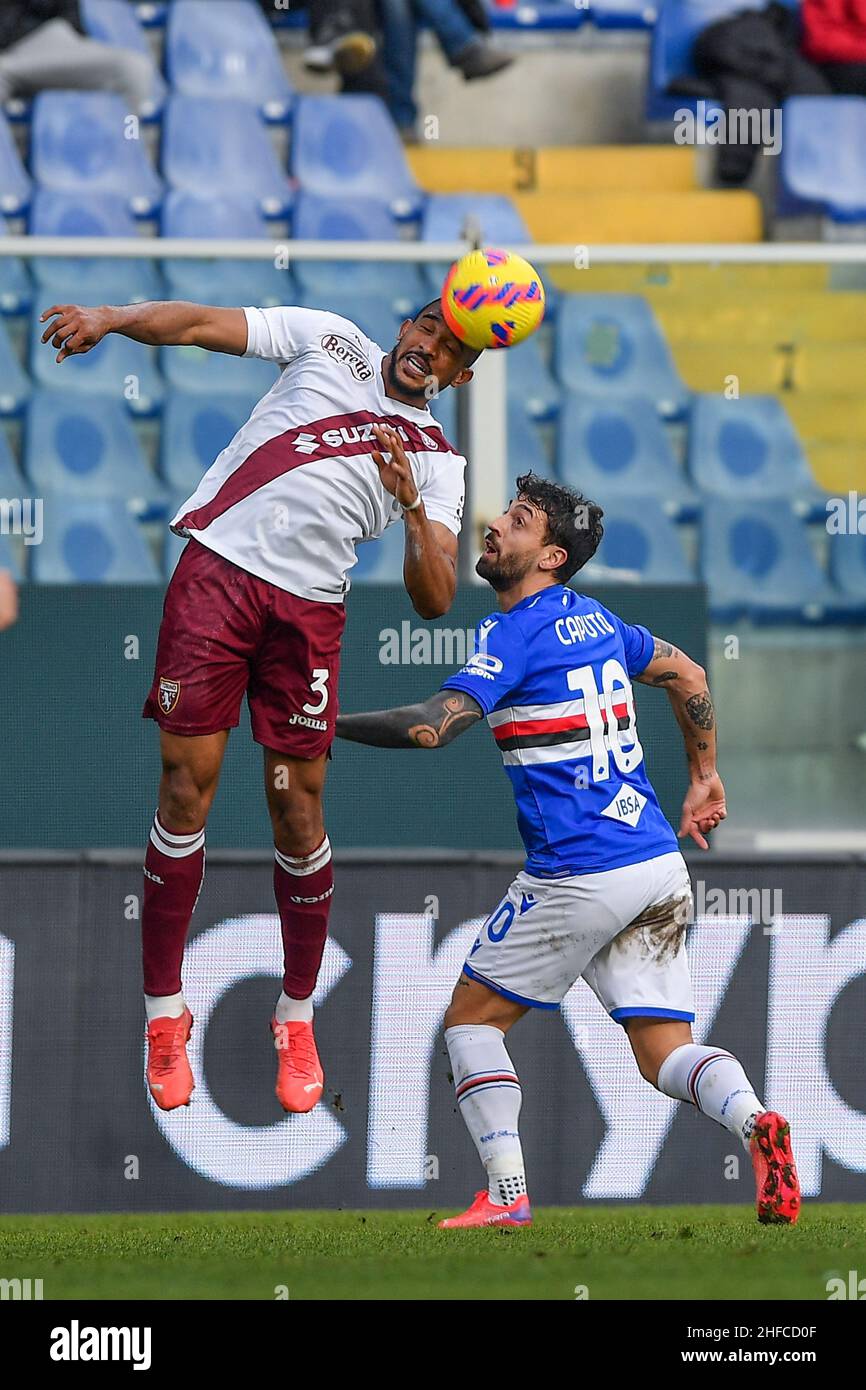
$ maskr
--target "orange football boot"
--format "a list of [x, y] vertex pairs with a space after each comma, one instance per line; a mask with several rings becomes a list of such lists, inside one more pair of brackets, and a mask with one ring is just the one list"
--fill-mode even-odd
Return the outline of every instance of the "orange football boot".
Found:
[[193, 1020], [190, 1010], [186, 1008], [180, 1017], [160, 1017], [152, 1020], [147, 1029], [148, 1057], [146, 1076], [151, 1095], [158, 1106], [165, 1111], [189, 1104], [194, 1082], [186, 1051], [186, 1044], [189, 1038]]
[[522, 1226], [527, 1227], [532, 1225], [532, 1216], [528, 1197], [524, 1194], [517, 1198], [511, 1204], [499, 1206], [491, 1202], [488, 1191], [482, 1191], [477, 1193], [473, 1202], [469, 1209], [456, 1217], [445, 1219], [437, 1223], [439, 1229], [487, 1226], [515, 1227]]
[[300, 1021], [279, 1022], [273, 1017], [271, 1027], [278, 1059], [276, 1094], [284, 1111], [295, 1113], [305, 1113], [313, 1109], [322, 1095], [324, 1078], [314, 1039], [312, 1022]]
[[771, 1111], [756, 1115], [753, 1132], [749, 1141], [757, 1187], [757, 1211], [759, 1223], [768, 1224], [795, 1224], [799, 1216], [801, 1204], [800, 1187], [790, 1141], [790, 1124], [784, 1117]]

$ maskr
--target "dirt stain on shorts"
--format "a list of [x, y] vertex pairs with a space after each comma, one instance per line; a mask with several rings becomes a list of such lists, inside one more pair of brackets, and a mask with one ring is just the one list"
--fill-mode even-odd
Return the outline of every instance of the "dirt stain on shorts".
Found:
[[644, 958], [654, 957], [660, 962], [670, 961], [675, 958], [683, 942], [691, 913], [691, 896], [679, 894], [668, 898], [645, 909], [616, 939], [626, 948], [633, 943], [639, 944]]

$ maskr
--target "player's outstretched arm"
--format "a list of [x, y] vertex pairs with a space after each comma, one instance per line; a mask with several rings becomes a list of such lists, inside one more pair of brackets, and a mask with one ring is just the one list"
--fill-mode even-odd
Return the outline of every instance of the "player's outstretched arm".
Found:
[[66, 357], [88, 352], [109, 333], [114, 332], [151, 346], [190, 345], [242, 356], [246, 352], [248, 334], [246, 316], [242, 308], [224, 308], [179, 301], [166, 301], [120, 306], [104, 306], [54, 305], [44, 311], [39, 320], [48, 324], [41, 338], [58, 350], [56, 361], [60, 364]]
[[470, 695], [455, 689], [438, 690], [424, 703], [365, 713], [338, 716], [336, 723], [336, 737], [380, 747], [437, 749], [445, 746], [483, 717], [483, 709]]
[[635, 679], [645, 684], [664, 688], [669, 696], [675, 716], [683, 734], [690, 775], [690, 785], [684, 802], [679, 831], [680, 838], [689, 834], [701, 848], [707, 849], [706, 833], [715, 828], [726, 816], [725, 791], [716, 768], [716, 724], [714, 707], [708, 687], [706, 672], [701, 666], [671, 644], [655, 637], [653, 658]]

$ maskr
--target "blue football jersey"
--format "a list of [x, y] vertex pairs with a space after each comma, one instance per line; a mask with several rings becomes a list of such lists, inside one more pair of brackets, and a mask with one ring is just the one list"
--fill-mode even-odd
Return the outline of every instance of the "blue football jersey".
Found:
[[592, 598], [557, 584], [525, 599], [507, 613], [493, 613], [477, 626], [475, 655], [442, 686], [467, 692], [481, 705], [498, 744], [515, 797], [519, 829], [527, 852], [527, 871], [543, 875], [600, 871], [638, 862], [678, 849], [675, 834], [662, 812], [647, 773], [637, 730], [631, 677], [641, 672], [653, 657], [653, 638], [646, 628], [626, 624]]

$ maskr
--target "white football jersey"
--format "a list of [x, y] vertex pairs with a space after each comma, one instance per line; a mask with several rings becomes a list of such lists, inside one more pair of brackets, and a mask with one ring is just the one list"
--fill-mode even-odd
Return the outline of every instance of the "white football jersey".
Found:
[[428, 518], [459, 534], [463, 510], [465, 459], [454, 450], [430, 412], [388, 397], [380, 368], [385, 352], [349, 321], [330, 312], [291, 307], [261, 308], [245, 307], [248, 330], [247, 355], [280, 364], [280, 376], [212, 466], [170, 524], [177, 535], [190, 536], [246, 570], [300, 597], [323, 602], [341, 602], [349, 587], [348, 573], [356, 561], [355, 545], [376, 538], [403, 515], [399, 503], [384, 489], [371, 451], [379, 447], [371, 429], [374, 423], [388, 424], [401, 435]]

